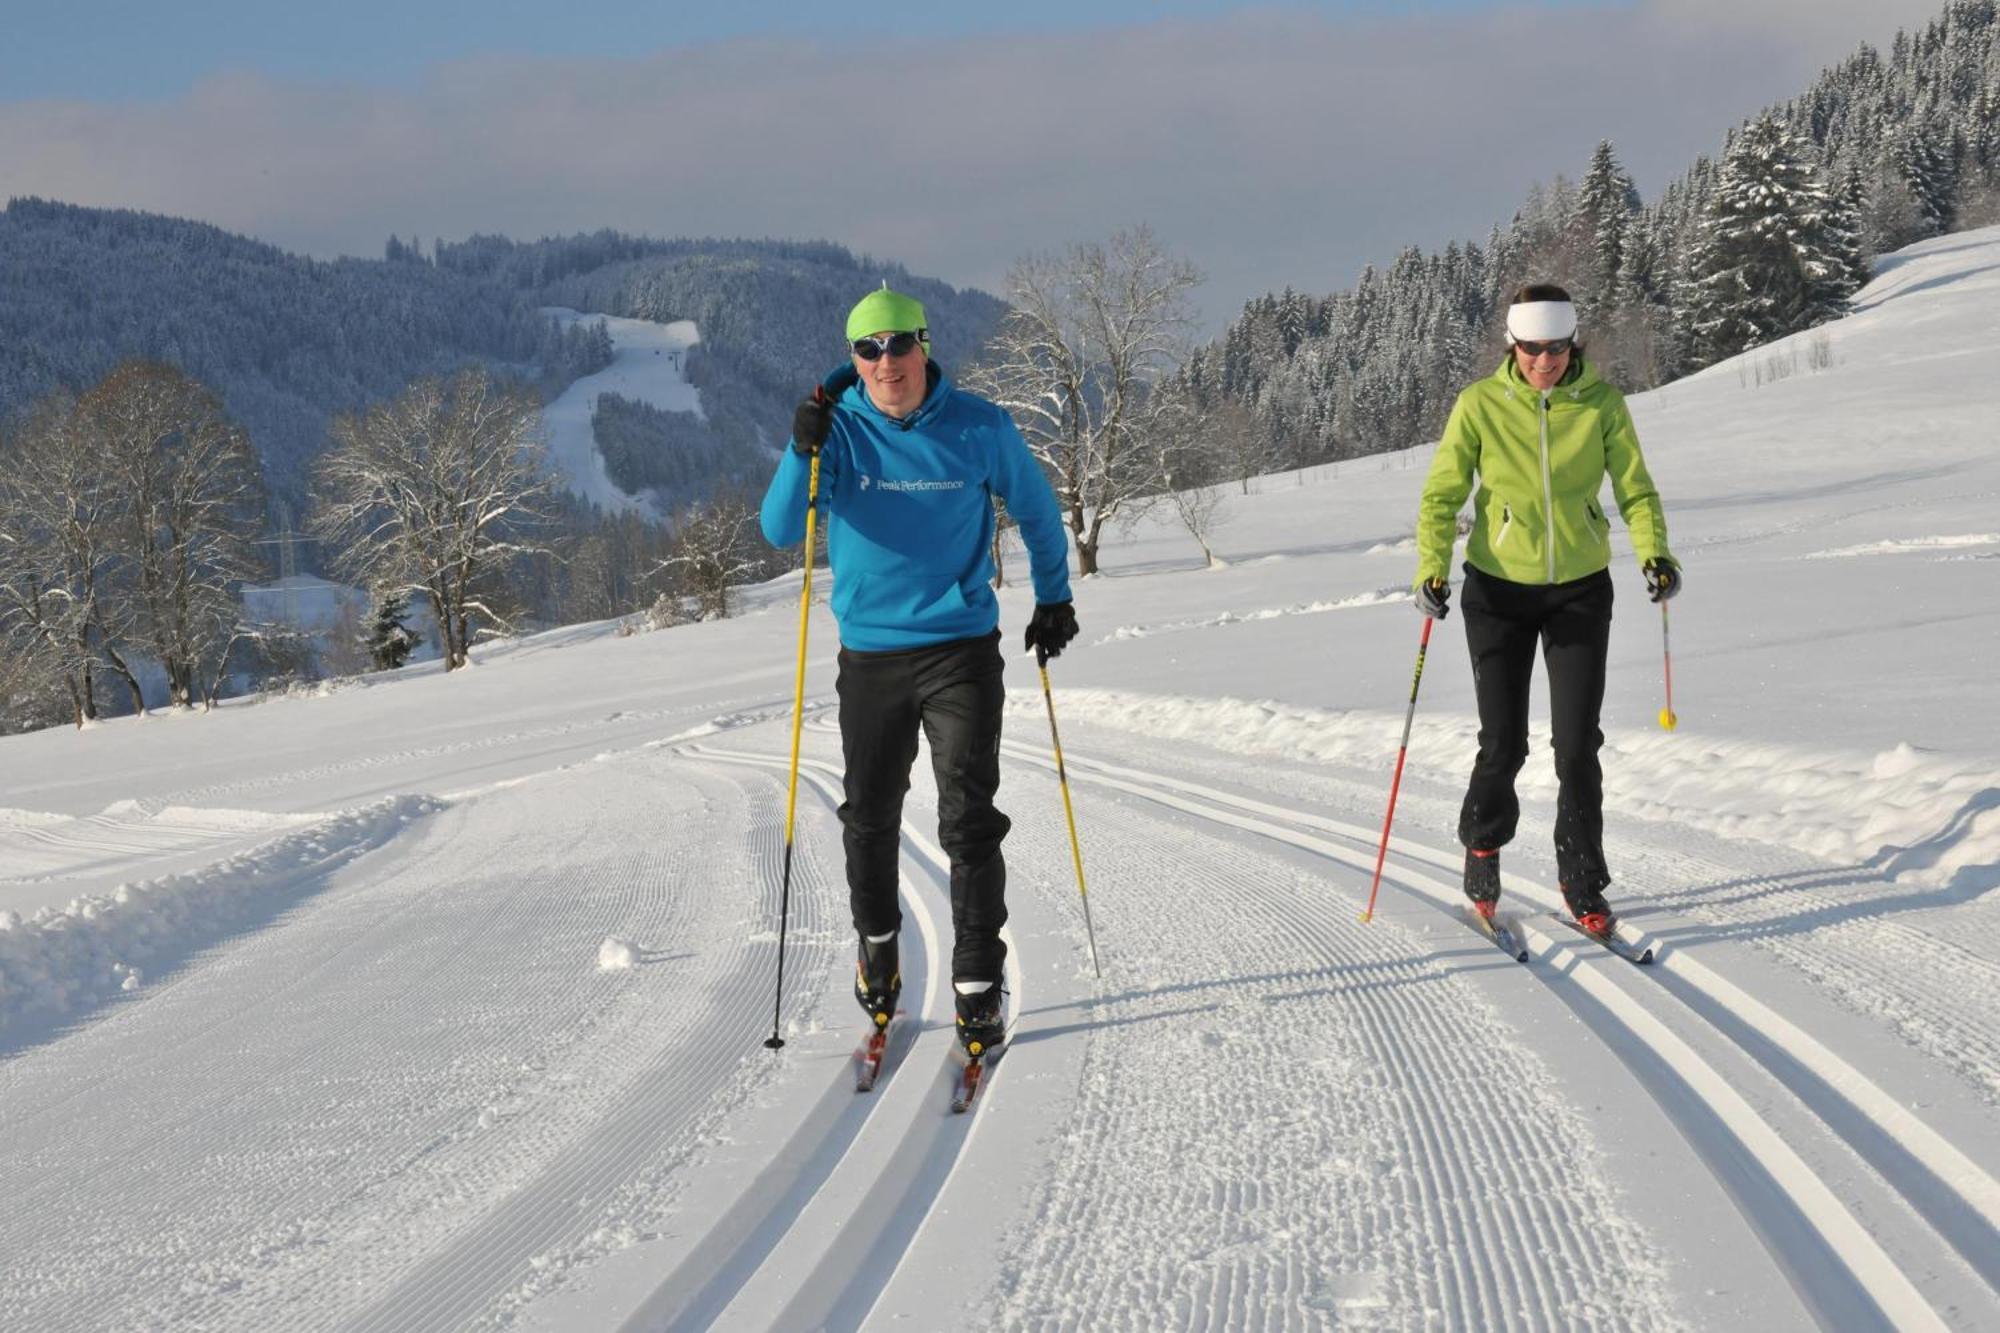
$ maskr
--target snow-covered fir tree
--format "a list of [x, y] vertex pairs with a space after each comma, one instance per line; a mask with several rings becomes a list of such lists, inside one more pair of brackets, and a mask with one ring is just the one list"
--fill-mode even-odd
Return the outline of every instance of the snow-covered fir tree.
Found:
[[402, 667], [422, 639], [406, 622], [409, 612], [409, 599], [407, 591], [400, 588], [391, 588], [384, 591], [377, 600], [375, 619], [366, 636], [365, 647], [377, 670], [392, 670]]
[[1612, 142], [1604, 140], [1597, 145], [1579, 191], [1577, 221], [1580, 240], [1590, 248], [1584, 279], [1576, 290], [1586, 313], [1607, 313], [1630, 301], [1625, 286], [1627, 254], [1634, 216], [1641, 206], [1635, 184], [1618, 162]]
[[1800, 141], [1773, 116], [1764, 116], [1739, 132], [1727, 153], [1694, 257], [1688, 299], [1697, 358], [1707, 363], [1841, 316], [1854, 289], [1855, 238], [1851, 223], [1809, 159]]

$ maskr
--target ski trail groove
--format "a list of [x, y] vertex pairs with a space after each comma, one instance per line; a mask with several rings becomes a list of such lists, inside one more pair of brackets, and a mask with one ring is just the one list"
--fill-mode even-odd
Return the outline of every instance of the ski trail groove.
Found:
[[[1114, 973], [1132, 986], [1099, 1002], [1080, 1094], [1039, 1215], [1011, 1239], [998, 1324], [1073, 1329], [1108, 1327], [1304, 1328], [1392, 1309], [1480, 1328], [1532, 1328], [1612, 1316], [1614, 1299], [1644, 1286], [1645, 1250], [1611, 1214], [1606, 1186], [1566, 1163], [1568, 1144], [1588, 1133], [1502, 1043], [1452, 975], [1455, 964], [1332, 911], [1301, 870], [1276, 874], [1260, 855], [1176, 823], [1169, 839], [1157, 817], [1115, 804], [1090, 812], [1105, 939], [1121, 941]], [[1181, 891], [1135, 903], [1129, 873]], [[1133, 911], [1172, 913], [1173, 930], [1162, 933], [1130, 918]], [[1157, 1037], [1113, 1038], [1153, 1023], [1172, 1025]], [[1068, 849], [1054, 836], [1045, 855], [1062, 865]], [[1645, 1314], [1628, 1309], [1625, 1326], [1646, 1326]]]
[[[1790, 1218], [1750, 1208], [1750, 1219], [1786, 1270], [1801, 1278], [1810, 1262], [1785, 1234], [1803, 1227], [1842, 1265], [1884, 1320], [1899, 1327], [1944, 1328], [1936, 1310], [1827, 1186], [1721, 1075], [1603, 968], [1571, 966], [1565, 975], [1693, 1098], [1769, 1179], [1796, 1214]], [[1372, 870], [1372, 851], [1349, 850], [1297, 830], [1304, 828], [1332, 832], [1372, 850], [1380, 832], [1176, 779], [1073, 755], [1067, 764], [1073, 776], [1308, 850], [1363, 871]], [[1997, 1199], [1992, 1178], [1835, 1054], [1781, 1021], [1773, 1040], [1801, 1063], [1831, 1071], [1833, 1088], [1860, 1099], [1856, 1107], [1894, 1137], [1898, 1125], [1910, 1133], [1909, 1148], [1974, 1213], [1985, 1218]], [[1541, 959], [1591, 957], [1590, 945], [1559, 940], [1526, 920], [1522, 932]], [[1390, 879], [1435, 900], [1455, 906], [1460, 896], [1455, 887], [1400, 867]], [[1713, 971], [1677, 950], [1665, 950], [1655, 966], [1672, 966], [1694, 986], [1724, 987]], [[1456, 862], [1441, 852], [1393, 839], [1398, 856], [1456, 868]], [[1666, 1106], [1670, 1117], [1699, 1135], [1685, 1108]], [[1016, 758], [1048, 767], [1038, 754], [1009, 745]], [[1963, 1235], [1940, 1229], [1939, 1240], [1955, 1249]], [[1695, 1009], [1696, 1017], [1726, 1040], [1731, 1036]], [[1803, 1110], [1826, 1123], [1817, 1108], [1795, 1097]], [[1910, 1201], [1918, 1215], [1930, 1222], [1934, 1213]], [[1553, 891], [1534, 885], [1536, 896], [1551, 900]], [[1750, 998], [1728, 986], [1723, 995]], [[1839, 1136], [1838, 1116], [1826, 1128]]]
[[[907, 820], [904, 825], [905, 906], [917, 920], [924, 964], [921, 1005], [903, 1051], [872, 1093], [860, 1098], [852, 1090], [850, 1066], [842, 1062], [819, 1107], [846, 1099], [852, 1115], [801, 1127], [790, 1143], [697, 1254], [726, 1259], [723, 1269], [697, 1285], [692, 1276], [672, 1275], [625, 1324], [625, 1328], [859, 1328], [951, 1176], [965, 1143], [1002, 1087], [990, 1089], [967, 1123], [946, 1108], [952, 1068], [948, 952], [939, 921], [948, 913], [949, 860]], [[784, 774], [790, 767], [785, 756], [696, 744], [682, 747], [688, 758], [747, 765]], [[838, 804], [838, 769], [818, 761], [801, 760], [800, 775], [830, 806]], [[1022, 1002], [1017, 971], [1010, 963], [1017, 1007]], [[728, 1243], [731, 1235], [743, 1237], [746, 1253]]]

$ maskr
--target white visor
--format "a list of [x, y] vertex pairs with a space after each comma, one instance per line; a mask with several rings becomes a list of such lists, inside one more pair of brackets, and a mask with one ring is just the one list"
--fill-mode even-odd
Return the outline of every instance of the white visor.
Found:
[[1509, 307], [1506, 323], [1509, 344], [1519, 341], [1540, 342], [1574, 337], [1577, 325], [1575, 306], [1569, 301], [1538, 301], [1513, 304]]

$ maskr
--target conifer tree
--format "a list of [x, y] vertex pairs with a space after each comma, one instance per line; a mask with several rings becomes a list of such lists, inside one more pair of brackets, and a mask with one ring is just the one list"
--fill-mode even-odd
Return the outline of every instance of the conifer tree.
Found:
[[394, 670], [405, 664], [413, 650], [422, 643], [422, 638], [405, 623], [409, 611], [407, 590], [389, 589], [379, 598], [374, 622], [367, 637], [365, 646], [377, 670]]
[[1852, 226], [1805, 157], [1799, 139], [1768, 113], [1738, 132], [1728, 150], [1692, 261], [1689, 319], [1699, 361], [1705, 364], [1843, 315], [1855, 286]]
[[1619, 164], [1611, 141], [1605, 140], [1598, 143], [1578, 193], [1578, 220], [1589, 251], [1581, 294], [1587, 310], [1605, 316], [1626, 301], [1621, 288], [1632, 218], [1640, 203], [1632, 181]]

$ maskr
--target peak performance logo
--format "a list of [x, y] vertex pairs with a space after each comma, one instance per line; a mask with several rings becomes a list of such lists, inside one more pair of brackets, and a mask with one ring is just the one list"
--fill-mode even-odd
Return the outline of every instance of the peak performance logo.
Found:
[[964, 479], [951, 479], [931, 480], [923, 479], [903, 480], [877, 479], [863, 472], [860, 476], [860, 489], [865, 492], [871, 489], [897, 493], [949, 492], [963, 490], [967, 484]]

